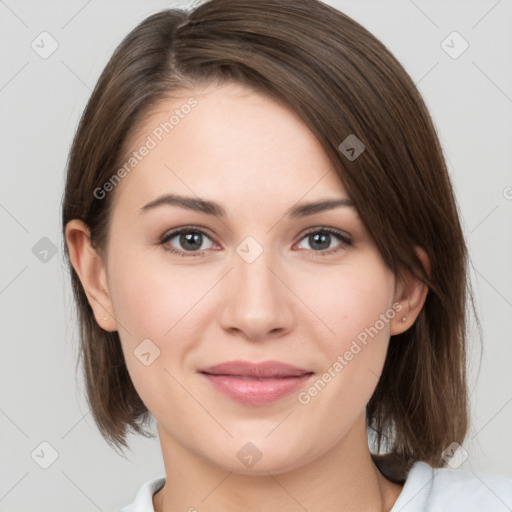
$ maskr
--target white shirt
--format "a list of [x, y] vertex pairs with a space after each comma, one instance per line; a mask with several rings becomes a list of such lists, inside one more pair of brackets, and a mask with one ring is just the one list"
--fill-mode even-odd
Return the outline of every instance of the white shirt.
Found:
[[[512, 512], [512, 479], [503, 476], [444, 468], [432, 468], [428, 463], [417, 461], [411, 468], [401, 492], [390, 512]], [[145, 482], [138, 492], [133, 503], [123, 508], [118, 512], [154, 512], [152, 501], [153, 495], [161, 489], [165, 482], [165, 475]]]

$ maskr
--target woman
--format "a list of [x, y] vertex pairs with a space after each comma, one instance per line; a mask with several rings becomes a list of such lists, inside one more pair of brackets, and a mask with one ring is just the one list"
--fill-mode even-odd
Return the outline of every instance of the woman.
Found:
[[125, 446], [128, 429], [147, 436], [146, 424], [156, 418], [166, 475], [144, 483], [128, 511], [334, 510], [507, 510], [512, 504], [512, 481], [500, 476], [482, 477], [456, 469], [468, 455], [462, 446], [468, 427], [465, 369], [466, 303], [472, 297], [467, 276], [467, 253], [454, 196], [438, 139], [426, 108], [410, 77], [385, 47], [355, 21], [317, 0], [210, 0], [191, 11], [169, 10], [148, 17], [125, 38], [104, 70], [86, 108], [71, 149], [63, 208], [63, 225], [81, 331], [81, 347], [89, 402], [100, 431], [116, 449]]

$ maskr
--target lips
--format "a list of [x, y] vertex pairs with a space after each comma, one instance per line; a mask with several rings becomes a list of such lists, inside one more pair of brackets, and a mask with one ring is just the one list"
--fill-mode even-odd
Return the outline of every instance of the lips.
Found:
[[287, 364], [275, 361], [267, 361], [259, 363], [254, 363], [243, 361], [231, 361], [199, 370], [202, 373], [206, 373], [212, 375], [219, 375], [243, 377], [262, 378], [275, 378], [298, 377], [313, 372]]
[[248, 405], [264, 405], [275, 401], [297, 390], [305, 384], [312, 376], [313, 372], [284, 363], [273, 361], [267, 361], [259, 363], [254, 363], [243, 361], [231, 361], [198, 370], [215, 389], [235, 401]]

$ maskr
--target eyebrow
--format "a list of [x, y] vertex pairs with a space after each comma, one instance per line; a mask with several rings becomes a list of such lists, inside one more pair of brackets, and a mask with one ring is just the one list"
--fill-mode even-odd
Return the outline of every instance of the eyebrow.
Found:
[[[139, 213], [141, 214], [162, 206], [177, 206], [217, 217], [225, 217], [226, 213], [225, 209], [217, 203], [208, 200], [173, 194], [165, 194], [153, 200], [142, 207]], [[316, 202], [304, 203], [296, 205], [288, 209], [285, 214], [292, 218], [300, 218], [304, 217], [339, 207], [349, 207], [354, 208], [354, 203], [350, 198], [346, 197], [345, 198], [327, 199]]]

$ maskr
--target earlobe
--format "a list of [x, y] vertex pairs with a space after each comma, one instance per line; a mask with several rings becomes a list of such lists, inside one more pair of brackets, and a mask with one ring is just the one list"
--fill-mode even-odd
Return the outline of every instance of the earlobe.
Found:
[[[391, 335], [401, 334], [411, 327], [420, 313], [425, 302], [428, 292], [428, 286], [422, 281], [408, 272], [400, 281], [397, 286], [395, 296], [395, 301], [401, 304], [402, 308], [394, 318], [391, 324]], [[423, 248], [417, 246], [415, 250], [425, 269], [428, 275], [430, 275], [430, 263], [427, 255]]]
[[69, 251], [70, 261], [81, 282], [85, 293], [94, 313], [98, 325], [105, 330], [109, 331], [113, 331], [117, 329], [111, 301], [106, 279], [106, 272], [100, 256], [90, 243], [89, 228], [85, 223], [77, 219], [73, 219], [67, 223], [65, 231], [66, 243]]

